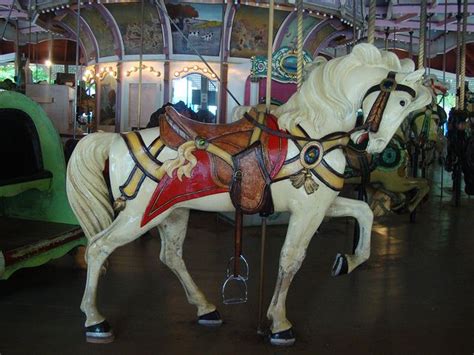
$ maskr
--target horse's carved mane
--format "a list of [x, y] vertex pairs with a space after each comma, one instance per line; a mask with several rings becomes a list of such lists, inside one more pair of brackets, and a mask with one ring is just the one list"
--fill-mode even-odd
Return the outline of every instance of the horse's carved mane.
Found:
[[349, 55], [328, 61], [323, 57], [318, 57], [306, 68], [307, 76], [299, 92], [295, 93], [287, 102], [273, 112], [279, 118], [278, 123], [281, 129], [291, 130], [296, 125], [303, 121], [312, 122], [317, 132], [324, 126], [328, 120], [343, 120], [358, 108], [359, 102], [353, 103], [348, 99], [346, 78], [353, 70], [362, 66], [383, 68], [394, 71], [402, 71], [404, 66], [394, 53], [378, 50], [375, 46], [368, 44], [358, 44]]

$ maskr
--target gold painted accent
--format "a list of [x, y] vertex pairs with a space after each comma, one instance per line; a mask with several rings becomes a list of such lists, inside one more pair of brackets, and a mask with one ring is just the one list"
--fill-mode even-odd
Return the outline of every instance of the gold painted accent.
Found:
[[[163, 147], [163, 142], [159, 139], [154, 141], [152, 145], [148, 148], [142, 146], [138, 137], [138, 133], [134, 132], [131, 132], [126, 134], [128, 140], [132, 148], [130, 154], [134, 155], [142, 166], [144, 170], [148, 169], [143, 165], [142, 165], [141, 160], [138, 159], [137, 154], [140, 154], [142, 160], [151, 160], [145, 152], [147, 148], [151, 155], [155, 156], [159, 150]], [[127, 184], [122, 187], [122, 192], [124, 196], [129, 197], [133, 196], [136, 192], [139, 187], [141, 180], [145, 173], [139, 168], [133, 172], [133, 176], [129, 179]], [[158, 169], [162, 166], [156, 163], [152, 165], [156, 165]], [[148, 170], [149, 174], [156, 176], [157, 175]], [[162, 178], [163, 174], [158, 178], [158, 180]]]
[[338, 190], [342, 189], [342, 188], [344, 184], [344, 178], [338, 176], [332, 173], [326, 168], [321, 164], [314, 168], [314, 169], [317, 174], [326, 182]]
[[228, 164], [232, 167], [233, 167], [233, 165], [232, 156], [228, 153], [222, 149], [215, 145], [211, 143], [209, 143], [208, 148], [207, 146], [206, 151], [222, 159]]
[[[253, 131], [252, 134], [249, 145], [253, 144], [254, 143], [260, 139], [261, 135], [261, 130], [260, 128], [256, 126]], [[263, 112], [258, 112], [257, 115], [258, 115], [256, 121], [257, 119], [258, 123], [263, 124], [265, 119], [265, 113]], [[249, 113], [255, 120], [255, 111], [252, 109]]]
[[137, 189], [142, 177], [144, 176], [144, 174], [140, 169], [136, 169], [133, 173], [132, 177], [129, 181], [122, 189], [124, 195], [128, 197], [130, 197], [134, 195]]
[[305, 169], [295, 175], [290, 176], [290, 180], [291, 180], [293, 186], [298, 189], [302, 186], [304, 186], [306, 193], [309, 195], [313, 193], [318, 190], [319, 186], [314, 179], [312, 173], [309, 171]]
[[300, 162], [298, 161], [300, 160], [296, 160], [291, 163], [287, 164], [284, 164], [280, 170], [274, 178], [276, 180], [284, 179], [301, 171], [303, 167], [302, 167]]
[[126, 205], [126, 201], [125, 197], [121, 196], [114, 201], [113, 206], [113, 210], [117, 213], [125, 209]]
[[136, 132], [132, 132], [127, 134], [127, 139], [131, 148], [130, 152], [135, 158], [138, 163], [139, 168], [153, 174], [153, 172], [158, 171], [162, 165], [156, 161], [151, 159], [146, 153], [146, 148], [141, 145], [140, 141]]

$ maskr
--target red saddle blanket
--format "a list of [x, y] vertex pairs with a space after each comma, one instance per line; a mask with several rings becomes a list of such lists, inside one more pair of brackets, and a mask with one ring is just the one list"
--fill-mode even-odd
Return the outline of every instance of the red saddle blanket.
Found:
[[[156, 217], [176, 204], [185, 201], [220, 193], [229, 192], [230, 188], [230, 184], [227, 186], [222, 184], [222, 180], [216, 179], [219, 174], [215, 173], [216, 166], [213, 162], [216, 158], [213, 154], [203, 150], [196, 150], [192, 153], [197, 159], [197, 164], [193, 169], [190, 178], [183, 176], [181, 181], [174, 171], [172, 178], [165, 174], [158, 184], [147, 206], [141, 221], [141, 226], [145, 225]], [[272, 178], [279, 172], [285, 161], [287, 154], [287, 139], [261, 132], [260, 140], [265, 143], [262, 144], [264, 157], [269, 176]], [[270, 129], [277, 130], [278, 128], [277, 122], [275, 116], [267, 115], [266, 124]]]

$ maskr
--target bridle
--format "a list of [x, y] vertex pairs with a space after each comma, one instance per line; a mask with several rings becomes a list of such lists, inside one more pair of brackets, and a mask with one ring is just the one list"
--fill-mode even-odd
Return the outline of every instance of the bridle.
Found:
[[397, 91], [403, 91], [415, 98], [416, 96], [416, 91], [407, 85], [397, 83], [395, 79], [396, 72], [390, 71], [385, 79], [384, 79], [378, 84], [374, 85], [367, 90], [361, 102], [361, 108], [366, 98], [372, 93], [380, 91], [366, 119], [365, 123], [363, 123], [363, 116], [358, 117], [355, 127], [353, 131], [366, 130], [374, 133], [378, 132], [385, 108], [392, 92]]

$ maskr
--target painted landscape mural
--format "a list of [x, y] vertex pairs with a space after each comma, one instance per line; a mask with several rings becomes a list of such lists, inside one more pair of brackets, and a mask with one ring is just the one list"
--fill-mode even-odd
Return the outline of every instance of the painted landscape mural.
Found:
[[115, 55], [114, 46], [114, 41], [113, 36], [109, 27], [103, 18], [96, 9], [86, 7], [86, 8], [81, 10], [81, 15], [87, 23], [91, 29], [98, 43], [99, 49], [99, 56], [102, 57], [112, 56]]
[[[123, 39], [125, 55], [133, 55], [140, 54], [141, 30], [140, 22], [141, 16], [141, 3], [126, 3], [104, 4], [111, 13], [118, 25]], [[161, 22], [155, 5], [145, 2], [144, 7], [143, 44], [143, 54], [159, 54], [163, 53], [163, 39], [161, 27]]]
[[167, 4], [167, 10], [172, 20], [171, 26], [173, 42], [173, 52], [176, 54], [195, 54], [193, 48], [197, 50], [199, 54], [210, 56], [218, 56], [220, 51], [222, 20], [222, 14], [223, 8], [221, 4], [195, 4], [175, 2]]
[[[242, 5], [236, 13], [233, 25], [231, 40], [231, 56], [236, 57], [242, 57], [249, 58], [255, 55], [263, 55], [267, 53], [268, 33], [268, 9]], [[289, 13], [285, 11], [274, 10], [274, 21], [273, 32], [274, 36], [286, 17]]]

